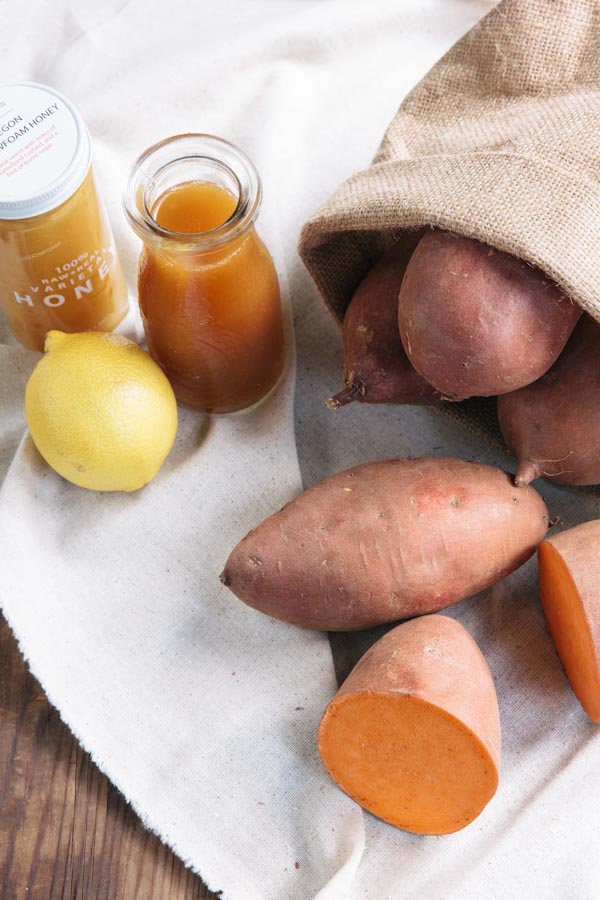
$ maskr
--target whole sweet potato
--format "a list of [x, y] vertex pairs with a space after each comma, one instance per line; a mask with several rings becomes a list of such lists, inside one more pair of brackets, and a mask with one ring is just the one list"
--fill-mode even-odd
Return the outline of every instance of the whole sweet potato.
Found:
[[498, 399], [498, 415], [500, 427], [507, 445], [519, 461], [514, 483], [521, 485], [543, 476], [563, 484], [582, 485], [600, 483], [600, 325], [586, 315], [578, 325], [561, 356], [551, 369], [535, 383]]
[[548, 526], [546, 505], [534, 489], [515, 489], [508, 474], [492, 467], [451, 458], [435, 457], [411, 460], [398, 459], [369, 463], [345, 471], [316, 484], [252, 531], [233, 549], [220, 578], [242, 601], [267, 614], [298, 625], [323, 630], [353, 630], [436, 611], [488, 587], [521, 565], [534, 553]]
[[432, 404], [440, 401], [440, 394], [416, 372], [404, 351], [398, 332], [398, 297], [405, 270], [413, 248], [395, 246], [377, 262], [357, 289], [346, 311], [343, 326], [344, 365], [342, 375], [345, 387], [326, 402], [329, 407], [336, 408], [354, 401], [371, 403]]
[[441, 231], [427, 233], [421, 240], [409, 262], [400, 292], [399, 327], [403, 345], [414, 368], [448, 399], [458, 400], [473, 396], [493, 396], [513, 391], [536, 380], [550, 368], [564, 347], [581, 313], [580, 309], [561, 293], [543, 273], [520, 260], [474, 240]]
[[340, 787], [366, 809], [399, 828], [421, 834], [449, 834], [473, 822], [493, 796], [498, 786], [501, 736], [497, 696], [489, 669], [477, 644], [460, 623], [446, 616], [430, 615], [401, 624], [379, 639], [360, 660], [327, 708], [318, 731], [319, 750], [327, 770]]

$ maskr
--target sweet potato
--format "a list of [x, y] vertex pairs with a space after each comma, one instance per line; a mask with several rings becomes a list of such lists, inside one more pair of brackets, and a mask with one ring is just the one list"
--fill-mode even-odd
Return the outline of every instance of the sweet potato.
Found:
[[316, 484], [248, 534], [232, 551], [220, 579], [245, 603], [278, 619], [313, 629], [350, 631], [439, 610], [488, 587], [521, 565], [533, 554], [548, 525], [546, 505], [534, 489], [516, 489], [507, 474], [492, 467], [451, 458], [435, 457], [411, 460], [397, 459], [368, 463], [345, 471]]
[[395, 246], [382, 257], [358, 287], [346, 311], [343, 326], [344, 365], [342, 373], [344, 388], [326, 402], [330, 408], [337, 408], [353, 401], [372, 403], [434, 404], [440, 401], [439, 393], [414, 370], [402, 346], [397, 327], [399, 289], [413, 248]]
[[542, 542], [538, 552], [541, 601], [550, 633], [571, 685], [582, 707], [593, 721], [600, 723], [600, 587], [598, 578], [600, 557], [600, 520], [594, 520], [564, 531]]
[[506, 444], [519, 460], [514, 483], [527, 484], [542, 475], [560, 483], [578, 485], [600, 483], [600, 325], [586, 315], [577, 326], [565, 349], [550, 371], [533, 384], [498, 398], [498, 419]]
[[364, 808], [397, 827], [420, 834], [448, 834], [465, 827], [479, 815], [497, 790], [500, 760], [500, 726], [497, 697], [488, 666], [477, 644], [461, 624], [447, 616], [431, 615], [399, 625], [374, 644], [356, 666], [326, 709], [318, 733], [319, 750], [325, 766], [338, 785]]
[[549, 369], [564, 347], [581, 313], [580, 309], [561, 293], [544, 274], [518, 259], [474, 240], [438, 231], [425, 234], [412, 255], [401, 287], [399, 307], [399, 328], [403, 345], [414, 368], [448, 399], [458, 400], [473, 396], [487, 396], [503, 394], [533, 382]]

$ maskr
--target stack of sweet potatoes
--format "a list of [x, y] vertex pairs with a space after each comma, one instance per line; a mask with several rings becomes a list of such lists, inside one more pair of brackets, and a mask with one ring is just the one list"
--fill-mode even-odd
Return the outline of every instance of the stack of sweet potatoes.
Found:
[[444, 400], [457, 401], [473, 396], [498, 396], [499, 425], [509, 448], [518, 458], [516, 482], [524, 485], [542, 475], [561, 483], [579, 485], [600, 483], [600, 415], [597, 411], [600, 380], [600, 325], [583, 313], [543, 273], [520, 260], [471, 239], [433, 230], [422, 237], [413, 253], [393, 247], [374, 267], [351, 299], [344, 321], [344, 389], [327, 402], [335, 408], [354, 400], [375, 403], [408, 403], [431, 404]]
[[367, 463], [323, 480], [256, 527], [233, 549], [220, 578], [247, 605], [295, 625], [323, 630], [349, 631], [405, 619], [370, 648], [325, 710], [317, 737], [323, 762], [335, 781], [362, 806], [396, 826], [418, 833], [446, 834], [473, 822], [496, 792], [500, 760], [500, 726], [495, 688], [484, 657], [464, 627], [439, 611], [496, 583], [538, 552], [541, 599], [549, 629], [577, 697], [590, 717], [600, 723], [600, 592], [597, 587], [600, 552], [600, 521], [590, 522], [546, 539], [549, 517], [544, 501], [528, 482], [542, 473], [576, 484], [600, 481], [600, 442], [594, 443], [596, 385], [600, 380], [600, 327], [586, 317], [542, 274], [510, 256], [461, 237], [431, 231], [422, 238], [412, 256], [394, 249], [380, 260], [356, 292], [344, 322], [345, 387], [329, 404], [336, 407], [351, 401], [428, 403], [477, 395], [500, 395], [502, 431], [520, 459], [516, 479], [496, 468], [451, 458], [392, 459]]

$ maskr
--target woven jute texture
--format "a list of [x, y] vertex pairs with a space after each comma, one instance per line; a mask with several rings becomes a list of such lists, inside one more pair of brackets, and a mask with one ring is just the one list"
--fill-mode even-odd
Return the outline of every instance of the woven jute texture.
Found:
[[[299, 246], [301, 256], [330, 310], [340, 322], [353, 292], [380, 255], [394, 243], [404, 241], [410, 231], [428, 226], [443, 228], [487, 243], [538, 266], [586, 311], [600, 321], [600, 0], [503, 0], [447, 53], [405, 99], [388, 129], [372, 164], [346, 181], [304, 227]], [[493, 401], [451, 405], [453, 416], [498, 440]]]

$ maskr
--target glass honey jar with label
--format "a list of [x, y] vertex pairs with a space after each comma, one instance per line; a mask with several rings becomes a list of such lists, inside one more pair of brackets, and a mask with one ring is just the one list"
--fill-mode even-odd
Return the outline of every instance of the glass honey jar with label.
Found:
[[0, 307], [14, 336], [27, 348], [42, 351], [47, 331], [55, 329], [67, 332], [94, 330], [112, 331], [125, 316], [128, 308], [127, 289], [117, 256], [111, 231], [92, 171], [90, 136], [78, 112], [62, 94], [50, 87], [28, 83], [0, 84]]
[[272, 258], [254, 228], [261, 201], [261, 182], [255, 167], [243, 151], [223, 139], [202, 133], [173, 136], [148, 149], [132, 167], [125, 195], [125, 211], [134, 230], [143, 241], [138, 278], [139, 301], [149, 352], [168, 376], [180, 404], [210, 413], [225, 413], [247, 408], [261, 400], [277, 383], [284, 364], [284, 338], [279, 284]]

